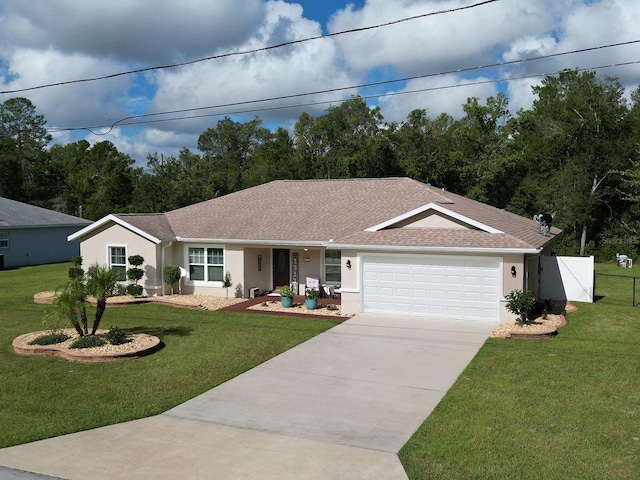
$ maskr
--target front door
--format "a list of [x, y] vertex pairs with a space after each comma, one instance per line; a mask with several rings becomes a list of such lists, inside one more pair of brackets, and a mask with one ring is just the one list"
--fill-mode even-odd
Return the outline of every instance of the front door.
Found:
[[278, 287], [290, 284], [290, 253], [289, 249], [273, 249], [273, 257], [272, 261], [273, 269], [273, 283], [274, 287]]

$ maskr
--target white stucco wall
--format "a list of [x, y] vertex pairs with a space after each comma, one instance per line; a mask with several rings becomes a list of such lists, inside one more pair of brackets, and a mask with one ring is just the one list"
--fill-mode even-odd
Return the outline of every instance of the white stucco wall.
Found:
[[[145, 295], [160, 295], [162, 291], [162, 273], [159, 264], [159, 257], [161, 253], [161, 247], [133, 232], [116, 224], [108, 224], [94, 231], [91, 236], [86, 237], [81, 241], [80, 254], [83, 258], [83, 269], [95, 263], [102, 265], [109, 265], [109, 246], [124, 246], [126, 250], [126, 256], [140, 255], [145, 259], [141, 268], [146, 272], [139, 284], [143, 286]], [[127, 263], [127, 268], [131, 267]]]

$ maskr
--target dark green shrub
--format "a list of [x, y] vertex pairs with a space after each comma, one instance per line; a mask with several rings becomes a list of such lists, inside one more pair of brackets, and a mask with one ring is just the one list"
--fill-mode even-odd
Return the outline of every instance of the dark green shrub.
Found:
[[129, 342], [127, 335], [116, 326], [111, 326], [109, 330], [105, 335], [108, 341], [113, 345], [120, 345]]
[[143, 291], [143, 286], [134, 284], [130, 284], [126, 286], [126, 291], [129, 295], [134, 296], [139, 296], [141, 295]]
[[127, 278], [131, 284], [127, 288], [127, 293], [133, 296], [138, 296], [142, 294], [143, 288], [138, 286], [138, 282], [141, 280], [144, 275], [144, 270], [138, 267], [143, 264], [144, 260], [143, 256], [137, 255], [132, 255], [128, 257], [128, 263], [134, 266], [126, 271]]
[[60, 332], [50, 332], [50, 333], [42, 335], [28, 342], [29, 345], [51, 345], [64, 342], [70, 338], [70, 336], [64, 333]]
[[175, 265], [166, 265], [163, 269], [162, 275], [164, 282], [172, 287], [172, 294], [173, 292], [173, 286], [180, 280], [181, 276], [181, 272], [179, 267]]
[[76, 349], [96, 347], [102, 346], [106, 343], [104, 339], [95, 335], [85, 335], [87, 336], [80, 337], [70, 344], [69, 348]]
[[516, 289], [508, 293], [505, 297], [507, 301], [506, 308], [509, 312], [518, 316], [517, 323], [521, 325], [527, 322], [527, 318], [533, 310], [535, 306], [535, 300], [532, 291], [526, 290], [520, 290]]
[[129, 268], [126, 273], [128, 281], [137, 282], [144, 276], [144, 270], [143, 270], [139, 268]]
[[142, 256], [138, 255], [132, 255], [128, 257], [128, 260], [129, 264], [134, 265], [132, 266], [138, 267], [144, 263], [144, 259]]
[[81, 267], [83, 259], [82, 256], [73, 256], [71, 260], [73, 264], [73, 266], [69, 268], [68, 275], [71, 280], [75, 279], [83, 276], [85, 272]]

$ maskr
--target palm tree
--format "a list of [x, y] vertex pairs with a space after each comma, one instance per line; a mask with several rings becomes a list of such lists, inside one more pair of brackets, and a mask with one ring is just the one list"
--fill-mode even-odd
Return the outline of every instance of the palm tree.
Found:
[[96, 298], [97, 305], [91, 335], [95, 335], [106, 307], [107, 298], [115, 294], [117, 290], [117, 277], [115, 271], [104, 266], [93, 264], [84, 275], [74, 277], [55, 294], [52, 309], [53, 315], [68, 319], [80, 336], [89, 335], [86, 307], [88, 295]]
[[86, 290], [81, 277], [73, 279], [58, 292], [55, 295], [52, 307], [53, 315], [68, 319], [80, 336], [88, 333], [86, 310]]
[[116, 272], [112, 269], [110, 269], [105, 266], [101, 266], [96, 263], [89, 268], [86, 275], [86, 290], [88, 294], [96, 298], [97, 305], [91, 335], [95, 335], [106, 307], [107, 298], [114, 295], [117, 290], [117, 279]]

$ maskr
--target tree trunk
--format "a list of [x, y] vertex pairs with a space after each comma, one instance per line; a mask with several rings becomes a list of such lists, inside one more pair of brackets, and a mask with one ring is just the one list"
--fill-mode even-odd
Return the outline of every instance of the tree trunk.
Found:
[[80, 314], [82, 326], [85, 335], [88, 335], [88, 322], [87, 318], [86, 309], [84, 305], [80, 305]]
[[95, 335], [101, 320], [101, 318], [106, 308], [106, 298], [97, 298], [97, 303], [95, 317], [93, 324], [92, 331], [91, 335]]
[[580, 250], [579, 254], [581, 257], [585, 255], [586, 242], [587, 234], [587, 228], [586, 223], [583, 227], [581, 237], [580, 246]]

